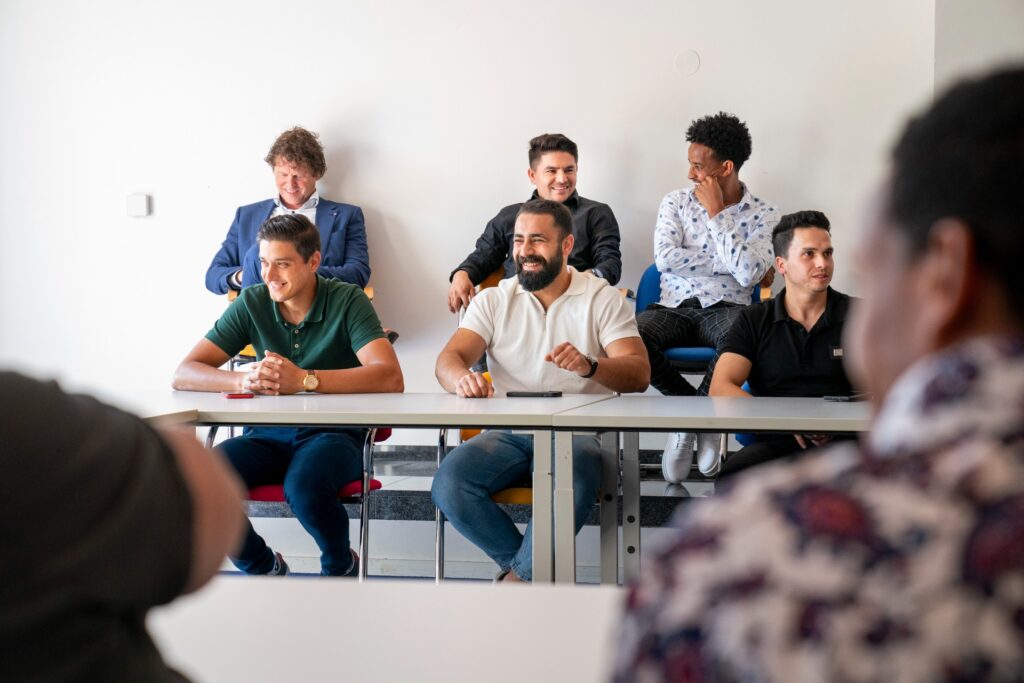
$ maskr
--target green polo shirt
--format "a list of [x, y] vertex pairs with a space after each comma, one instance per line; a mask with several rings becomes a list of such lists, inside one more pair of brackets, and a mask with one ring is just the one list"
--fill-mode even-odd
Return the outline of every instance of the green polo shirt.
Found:
[[264, 356], [264, 351], [269, 350], [288, 358], [302, 369], [344, 369], [361, 366], [355, 352], [368, 343], [385, 336], [378, 318], [369, 300], [361, 288], [341, 281], [318, 276], [316, 297], [305, 319], [296, 326], [283, 319], [265, 284], [251, 286], [243, 290], [206, 335], [207, 339], [230, 356], [234, 356], [248, 344], [252, 344], [260, 361]]

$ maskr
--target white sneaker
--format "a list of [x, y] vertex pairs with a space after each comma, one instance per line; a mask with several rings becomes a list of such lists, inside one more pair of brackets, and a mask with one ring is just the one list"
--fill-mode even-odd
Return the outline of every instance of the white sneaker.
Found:
[[669, 438], [662, 456], [662, 469], [664, 479], [670, 483], [680, 483], [687, 478], [693, 461], [696, 436], [694, 433], [673, 433]]
[[697, 458], [698, 468], [701, 473], [709, 478], [715, 476], [720, 472], [722, 460], [721, 449], [722, 434], [718, 433], [699, 433], [697, 441]]

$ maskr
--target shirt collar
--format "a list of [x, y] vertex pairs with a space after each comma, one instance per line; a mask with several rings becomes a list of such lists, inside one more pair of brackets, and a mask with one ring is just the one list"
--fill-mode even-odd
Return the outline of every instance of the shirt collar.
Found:
[[[826, 295], [826, 306], [821, 318], [815, 325], [816, 328], [819, 323], [826, 325], [845, 322], [847, 306], [841, 304], [843, 299], [829, 286]], [[777, 323], [786, 321], [790, 319], [784, 303], [786, 288], [783, 288], [773, 299], [773, 322]]]
[[993, 335], [975, 338], [917, 361], [896, 380], [880, 410], [867, 441], [873, 456], [886, 456], [937, 453], [947, 446], [965, 437], [984, 438], [995, 440], [1019, 437], [1024, 422], [1020, 407], [1024, 402], [1024, 335]]
[[[313, 303], [302, 322], [295, 327], [301, 328], [307, 323], [318, 323], [323, 320], [326, 303], [327, 291], [326, 280], [323, 276], [317, 275], [316, 282], [316, 294]], [[272, 301], [272, 307], [276, 322], [282, 325], [286, 322], [281, 315], [279, 307], [277, 303]]]
[[[574, 189], [573, 193], [563, 203], [566, 207], [570, 209], [570, 212], [575, 213], [579, 206], [579, 198], [578, 191]], [[537, 190], [534, 190], [530, 198], [532, 201], [540, 198]]]
[[300, 207], [297, 209], [291, 209], [285, 206], [282, 202], [279, 195], [275, 196], [274, 201], [276, 207], [286, 211], [298, 212], [316, 208], [319, 202], [318, 190], [315, 190], [308, 200]]
[[740, 199], [737, 203], [725, 207], [722, 211], [731, 213], [747, 211], [753, 204], [753, 197], [749, 191], [748, 187], [741, 181], [742, 194]]

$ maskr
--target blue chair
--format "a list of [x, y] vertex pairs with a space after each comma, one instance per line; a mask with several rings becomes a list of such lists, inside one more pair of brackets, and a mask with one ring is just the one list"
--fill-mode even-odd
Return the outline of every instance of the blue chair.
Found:
[[[715, 349], [710, 347], [676, 347], [666, 349], [665, 354], [674, 367], [684, 374], [702, 374], [706, 371], [708, 364], [715, 358]], [[636, 312], [639, 313], [647, 309], [648, 305], [659, 302], [661, 293], [660, 274], [655, 263], [651, 264], [642, 275], [636, 291]], [[752, 304], [761, 301], [761, 287], [755, 285], [752, 296]]]
[[[675, 368], [684, 374], [703, 374], [715, 356], [715, 349], [710, 347], [676, 347], [665, 350], [666, 356]], [[639, 313], [647, 309], [648, 305], [659, 302], [661, 293], [660, 274], [655, 263], [647, 267], [642, 275], [636, 291], [636, 312]], [[739, 433], [735, 435], [737, 442], [744, 447], [754, 442], [754, 434]], [[754, 286], [751, 303], [761, 302], [761, 286]], [[744, 384], [744, 389], [749, 391], [749, 386]]]

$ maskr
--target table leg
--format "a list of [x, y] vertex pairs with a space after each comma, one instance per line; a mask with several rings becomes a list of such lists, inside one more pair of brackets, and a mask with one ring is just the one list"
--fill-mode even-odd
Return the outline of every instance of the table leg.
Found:
[[532, 548], [533, 562], [533, 583], [551, 583], [554, 578], [552, 550], [553, 546], [552, 525], [552, 432], [548, 430], [536, 430], [534, 434], [533, 511], [533, 544]]
[[639, 432], [625, 432], [623, 436], [623, 457], [622, 480], [623, 514], [622, 520], [624, 555], [623, 563], [624, 571], [624, 582], [628, 582], [638, 576], [640, 567], [640, 479], [639, 456]]
[[600, 493], [600, 583], [616, 585], [618, 581], [618, 512], [619, 490], [619, 436], [617, 432], [606, 432], [601, 435], [602, 469], [602, 481]]
[[555, 476], [554, 480], [555, 540], [555, 580], [559, 583], [574, 583], [576, 578], [575, 533], [573, 472], [572, 432], [557, 431], [555, 435]]

